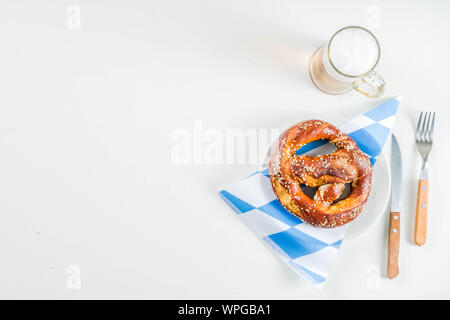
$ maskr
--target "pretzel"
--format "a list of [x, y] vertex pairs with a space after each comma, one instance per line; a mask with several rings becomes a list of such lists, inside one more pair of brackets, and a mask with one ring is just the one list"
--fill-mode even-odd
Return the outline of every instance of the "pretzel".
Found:
[[[343, 225], [350, 222], [358, 216], [367, 201], [370, 190], [372, 178], [372, 167], [368, 157], [358, 147], [356, 143], [352, 138], [329, 123], [318, 120], [307, 120], [294, 125], [282, 134], [272, 154], [269, 166], [270, 177], [273, 189], [282, 205], [291, 213], [308, 223], [316, 227], [331, 228]], [[298, 149], [307, 144], [320, 139], [326, 139], [338, 149], [331, 153], [314, 157], [295, 154]], [[312, 199], [302, 191], [302, 184], [311, 187], [318, 187]], [[351, 193], [344, 199], [340, 199], [342, 193], [347, 182], [351, 184]]]

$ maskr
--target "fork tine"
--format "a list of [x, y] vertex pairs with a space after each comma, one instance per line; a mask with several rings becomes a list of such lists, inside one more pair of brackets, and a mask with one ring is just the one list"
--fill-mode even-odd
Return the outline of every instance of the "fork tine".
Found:
[[429, 111], [426, 125], [425, 138], [425, 142], [427, 143], [431, 143], [430, 133], [431, 125], [431, 118], [432, 112], [430, 112]]
[[432, 144], [433, 140], [434, 125], [435, 123], [435, 112], [433, 112], [433, 116], [431, 125], [430, 134], [429, 132], [430, 137], [430, 141]]
[[421, 128], [421, 142], [425, 142], [426, 134], [426, 126], [428, 119], [428, 112], [425, 112]]
[[416, 141], [420, 141], [420, 133], [421, 123], [423, 115], [423, 110], [420, 114], [416, 129]]
[[428, 142], [428, 137], [429, 125], [431, 117], [431, 112], [427, 112], [426, 124], [425, 122], [424, 127], [425, 127], [424, 130], [424, 142]]

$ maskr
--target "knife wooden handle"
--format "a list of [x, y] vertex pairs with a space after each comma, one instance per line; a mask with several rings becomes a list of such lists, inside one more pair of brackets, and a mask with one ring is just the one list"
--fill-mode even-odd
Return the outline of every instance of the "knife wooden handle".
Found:
[[414, 238], [415, 242], [419, 247], [425, 244], [427, 235], [427, 226], [428, 204], [428, 194], [429, 184], [428, 180], [419, 180], [418, 188], [417, 201], [416, 211], [415, 228]]
[[396, 277], [399, 273], [398, 259], [399, 255], [400, 241], [400, 212], [391, 212], [390, 215], [389, 239], [388, 250], [388, 263], [387, 274], [388, 278], [392, 279]]

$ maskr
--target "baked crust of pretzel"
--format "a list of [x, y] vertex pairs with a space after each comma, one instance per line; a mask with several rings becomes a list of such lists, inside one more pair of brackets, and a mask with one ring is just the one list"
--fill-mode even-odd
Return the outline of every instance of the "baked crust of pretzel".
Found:
[[[308, 223], [316, 227], [331, 228], [347, 224], [359, 215], [367, 201], [370, 191], [372, 179], [372, 167], [368, 156], [361, 151], [354, 140], [346, 134], [327, 122], [319, 120], [307, 120], [294, 125], [283, 133], [273, 151], [269, 165], [270, 177], [273, 189], [282, 205], [291, 213]], [[327, 140], [338, 149], [332, 153], [314, 157], [295, 154], [298, 149], [311, 142], [322, 139]], [[301, 185], [318, 188], [312, 200], [301, 189]], [[345, 199], [339, 199], [347, 183], [352, 185], [350, 193]]]

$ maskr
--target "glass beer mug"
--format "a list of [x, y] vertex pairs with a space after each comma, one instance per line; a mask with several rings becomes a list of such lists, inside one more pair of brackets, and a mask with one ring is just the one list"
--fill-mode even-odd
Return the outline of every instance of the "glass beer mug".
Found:
[[368, 30], [362, 27], [356, 26], [348, 26], [337, 31], [326, 44], [316, 50], [310, 62], [309, 71], [311, 79], [315, 86], [323, 92], [331, 94], [340, 94], [348, 92], [353, 89], [368, 97], [377, 97], [383, 94], [385, 85], [383, 78], [374, 70], [377, 65], [380, 58], [380, 48], [379, 43], [375, 36]]

